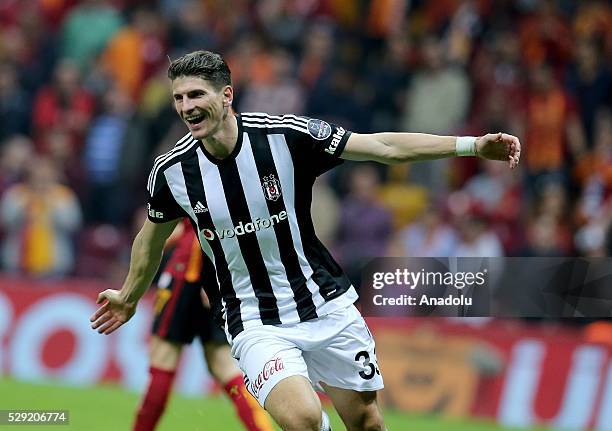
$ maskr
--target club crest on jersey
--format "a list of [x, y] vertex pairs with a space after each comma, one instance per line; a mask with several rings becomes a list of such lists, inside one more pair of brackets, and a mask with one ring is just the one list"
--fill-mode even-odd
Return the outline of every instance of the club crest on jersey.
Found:
[[279, 180], [273, 175], [275, 174], [271, 174], [262, 178], [262, 186], [264, 194], [267, 200], [276, 201], [281, 195], [281, 188]]
[[307, 124], [307, 127], [310, 135], [315, 139], [320, 140], [324, 140], [328, 138], [331, 134], [332, 130], [330, 125], [326, 122], [322, 120], [316, 119], [310, 119]]

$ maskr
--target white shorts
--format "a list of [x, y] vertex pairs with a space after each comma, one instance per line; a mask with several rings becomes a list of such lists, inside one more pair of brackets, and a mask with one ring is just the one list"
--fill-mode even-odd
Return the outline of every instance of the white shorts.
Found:
[[358, 391], [372, 391], [384, 388], [383, 380], [377, 364], [374, 340], [364, 320], [355, 306], [351, 306], [309, 321], [292, 324], [258, 326], [244, 330], [232, 341], [232, 352], [245, 376], [246, 387], [262, 406], [270, 392], [278, 382], [287, 377], [298, 375], [308, 378], [315, 389], [322, 390], [321, 381], [333, 387]]

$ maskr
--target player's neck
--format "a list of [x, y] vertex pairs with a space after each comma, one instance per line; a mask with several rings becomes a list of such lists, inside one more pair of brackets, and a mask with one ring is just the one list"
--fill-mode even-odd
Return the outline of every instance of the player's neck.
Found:
[[221, 160], [229, 156], [233, 151], [237, 143], [238, 131], [238, 126], [236, 118], [231, 111], [228, 113], [216, 131], [209, 137], [202, 140], [202, 142], [207, 152], [215, 158]]

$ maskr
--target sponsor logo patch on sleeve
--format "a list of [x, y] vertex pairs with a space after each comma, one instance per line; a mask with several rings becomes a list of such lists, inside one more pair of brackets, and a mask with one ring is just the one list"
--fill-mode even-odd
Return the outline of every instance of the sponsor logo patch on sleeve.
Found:
[[333, 136], [333, 138], [329, 145], [324, 151], [328, 153], [334, 155], [341, 140], [344, 135], [346, 134], [346, 130], [339, 126]]
[[332, 130], [331, 126], [326, 122], [322, 120], [316, 119], [310, 119], [307, 124], [307, 127], [310, 135], [315, 139], [320, 140], [324, 140], [328, 138], [331, 134]]

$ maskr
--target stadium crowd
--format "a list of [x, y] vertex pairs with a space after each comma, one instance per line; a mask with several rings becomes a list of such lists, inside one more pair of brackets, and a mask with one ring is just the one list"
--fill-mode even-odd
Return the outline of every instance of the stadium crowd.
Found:
[[260, 0], [217, 1], [213, 0], [5, 0], [0, 3], [0, 224], [2, 228], [2, 270], [42, 278], [76, 275], [119, 281], [125, 274], [131, 239], [143, 219], [147, 177], [154, 157], [170, 148], [185, 131], [171, 104], [166, 72], [169, 60], [191, 50], [207, 49], [223, 53], [231, 68], [237, 97], [234, 106], [238, 112], [292, 113], [325, 119], [357, 132], [389, 130], [470, 136], [502, 130], [518, 136], [523, 144], [523, 160], [518, 171], [510, 171], [501, 164], [467, 157], [388, 168], [376, 165], [346, 163], [318, 181], [313, 212], [319, 235], [354, 279], [367, 259], [380, 256], [612, 256], [612, 6], [606, 0]]

